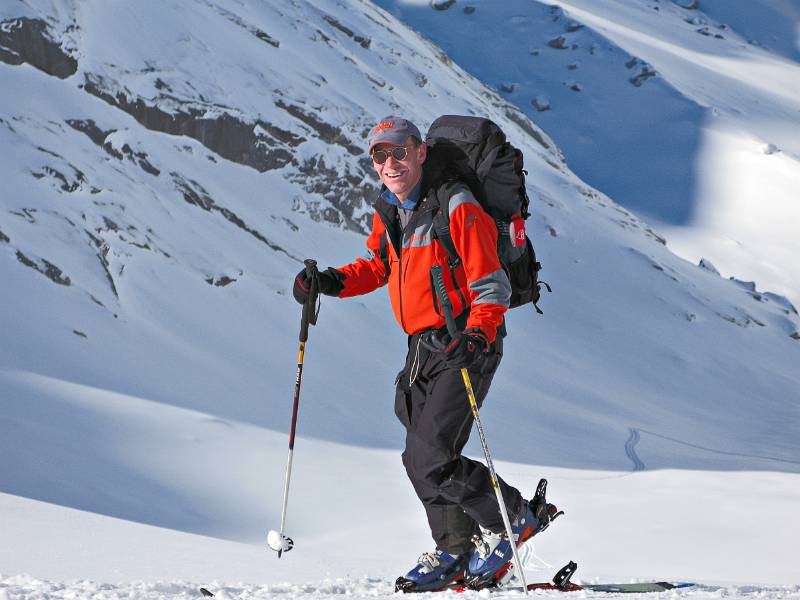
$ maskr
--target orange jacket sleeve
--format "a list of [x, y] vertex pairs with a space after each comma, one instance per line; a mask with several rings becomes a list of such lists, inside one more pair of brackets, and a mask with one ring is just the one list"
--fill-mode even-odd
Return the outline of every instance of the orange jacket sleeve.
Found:
[[494, 341], [497, 330], [509, 305], [511, 293], [511, 287], [506, 273], [500, 263], [497, 253], [497, 228], [493, 220], [483, 209], [466, 187], [457, 187], [450, 198], [449, 205], [451, 236], [455, 247], [462, 262], [466, 277], [471, 307], [466, 329], [478, 327], [488, 336], [490, 341]]
[[365, 294], [371, 292], [387, 283], [388, 277], [384, 263], [379, 255], [381, 238], [386, 236], [386, 229], [376, 212], [373, 216], [373, 223], [371, 232], [367, 239], [366, 244], [368, 252], [367, 258], [360, 258], [352, 263], [337, 268], [345, 277], [343, 282], [344, 288], [338, 296], [342, 298]]

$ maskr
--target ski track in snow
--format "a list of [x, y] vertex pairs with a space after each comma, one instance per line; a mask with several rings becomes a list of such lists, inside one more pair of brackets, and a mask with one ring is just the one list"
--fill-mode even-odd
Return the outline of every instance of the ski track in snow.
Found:
[[[232, 584], [216, 582], [201, 584], [183, 581], [142, 582], [138, 581], [120, 584], [99, 583], [91, 580], [79, 580], [68, 582], [56, 582], [38, 579], [25, 575], [9, 577], [0, 575], [0, 600], [47, 600], [80, 598], [110, 600], [144, 598], [155, 600], [204, 598], [199, 588], [204, 587], [220, 599], [261, 599], [300, 598], [318, 599], [347, 597], [354, 598], [379, 598], [402, 597], [394, 592], [394, 584], [388, 581], [366, 577], [359, 579], [327, 579], [315, 583], [262, 585]], [[640, 597], [658, 598], [668, 594], [670, 598], [702, 599], [707, 598], [765, 598], [779, 600], [790, 600], [800, 598], [800, 586], [698, 585], [693, 587], [673, 590], [657, 594], [622, 594], [627, 598], [634, 600]], [[436, 598], [453, 598], [524, 597], [520, 589], [510, 589], [500, 592], [481, 591], [460, 593], [452, 591], [437, 594]], [[568, 596], [581, 598], [592, 597], [607, 598], [621, 595], [583, 590]], [[529, 594], [533, 597], [563, 597], [560, 591], [538, 590]]]
[[764, 460], [787, 464], [799, 464], [799, 461], [758, 454], [734, 452], [716, 449], [684, 441], [668, 436], [647, 430], [636, 428], [629, 428], [629, 437], [626, 441], [624, 447], [626, 456], [632, 461], [634, 466], [633, 472], [646, 470], [646, 465], [637, 454], [636, 448], [641, 439], [641, 432], [663, 440], [691, 448], [697, 449], [714, 454]]
[[642, 471], [646, 468], [645, 465], [637, 455], [635, 449], [636, 446], [640, 440], [640, 433], [638, 429], [634, 428], [629, 428], [630, 436], [625, 444], [625, 452], [628, 457], [634, 464], [634, 471]]

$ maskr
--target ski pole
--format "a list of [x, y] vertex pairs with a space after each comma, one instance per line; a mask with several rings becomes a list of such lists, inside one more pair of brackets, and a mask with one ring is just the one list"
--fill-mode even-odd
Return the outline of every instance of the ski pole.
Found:
[[303, 306], [299, 339], [299, 348], [291, 424], [289, 438], [289, 445], [284, 487], [283, 502], [281, 517], [280, 532], [270, 531], [268, 535], [268, 545], [277, 552], [280, 559], [282, 552], [292, 550], [294, 540], [284, 535], [285, 524], [293, 457], [293, 452], [299, 403], [305, 348], [308, 337], [308, 331], [309, 325], [315, 325], [317, 320], [318, 312], [316, 307], [318, 294], [318, 274], [316, 261], [307, 258], [304, 262], [306, 269], [306, 273], [310, 281], [310, 287], [308, 296]]
[[[527, 585], [518, 553], [508, 514], [491, 457], [490, 452], [480, 417], [478, 407], [467, 368], [463, 367], [460, 372], [463, 380], [482, 448], [484, 453], [491, 480], [499, 506], [507, 536], [512, 549], [513, 558], [517, 571], [522, 582], [525, 595], [528, 595]], [[452, 312], [452, 304], [447, 294], [442, 273], [442, 267], [434, 264], [431, 268], [431, 274], [434, 284], [436, 293], [445, 318], [447, 330], [453, 340], [462, 335], [459, 331]]]

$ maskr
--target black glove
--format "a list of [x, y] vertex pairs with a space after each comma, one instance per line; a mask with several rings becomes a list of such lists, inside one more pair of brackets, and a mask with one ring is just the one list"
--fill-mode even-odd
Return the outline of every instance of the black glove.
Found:
[[489, 340], [485, 333], [477, 327], [466, 330], [455, 338], [446, 333], [439, 337], [434, 335], [428, 336], [423, 344], [430, 350], [441, 353], [448, 367], [456, 369], [468, 368], [483, 358], [489, 347]]
[[[332, 296], [338, 296], [344, 287], [343, 282], [345, 277], [341, 272], [329, 267], [326, 271], [316, 272], [317, 282], [317, 288], [320, 293]], [[296, 301], [301, 304], [306, 304], [311, 287], [311, 280], [305, 268], [299, 272], [295, 278], [293, 288], [293, 295]]]

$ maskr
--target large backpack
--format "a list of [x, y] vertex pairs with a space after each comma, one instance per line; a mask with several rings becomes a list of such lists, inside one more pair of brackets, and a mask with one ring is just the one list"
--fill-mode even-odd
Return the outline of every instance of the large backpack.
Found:
[[433, 222], [435, 234], [450, 256], [451, 269], [461, 262], [450, 235], [448, 201], [450, 188], [460, 182], [468, 186], [485, 211], [494, 219], [498, 229], [498, 257], [509, 278], [512, 290], [510, 308], [532, 303], [537, 312], [543, 314], [537, 305], [540, 297], [540, 286], [544, 286], [551, 292], [550, 285], [537, 279], [541, 265], [537, 260], [532, 244], [525, 231], [524, 221], [530, 216], [522, 152], [507, 141], [504, 132], [493, 122], [484, 118], [466, 116], [444, 115], [435, 120], [429, 129], [426, 139], [428, 150], [425, 166], [425, 173], [429, 188], [434, 191], [439, 207]]

